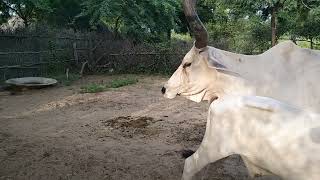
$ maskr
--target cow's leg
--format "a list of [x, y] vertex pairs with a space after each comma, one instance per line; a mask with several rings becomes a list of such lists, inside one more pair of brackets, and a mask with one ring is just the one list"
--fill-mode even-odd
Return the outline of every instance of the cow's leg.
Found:
[[253, 178], [257, 176], [260, 176], [273, 175], [272, 173], [266, 170], [259, 167], [251, 162], [246, 156], [242, 155], [241, 156], [241, 157], [245, 164], [249, 174], [251, 178]]
[[226, 156], [219, 153], [218, 152], [203, 145], [200, 145], [200, 146], [196, 152], [185, 160], [184, 168], [182, 178], [182, 180], [191, 180], [193, 176], [209, 163], [214, 162], [225, 157], [227, 157]]
[[209, 161], [208, 157], [208, 153], [206, 149], [202, 146], [200, 146], [196, 152], [185, 160], [184, 168], [182, 178], [182, 180], [191, 180], [194, 175], [204, 167], [211, 162]]

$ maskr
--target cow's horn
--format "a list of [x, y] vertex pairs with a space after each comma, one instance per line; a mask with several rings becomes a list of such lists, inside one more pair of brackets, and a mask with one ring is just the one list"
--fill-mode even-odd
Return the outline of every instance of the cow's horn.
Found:
[[189, 24], [190, 29], [194, 36], [196, 40], [195, 45], [196, 48], [200, 49], [206, 47], [208, 44], [208, 35], [207, 31], [205, 27], [199, 18], [195, 9], [196, 4], [197, 0], [184, 0], [183, 3], [184, 9], [184, 13]]

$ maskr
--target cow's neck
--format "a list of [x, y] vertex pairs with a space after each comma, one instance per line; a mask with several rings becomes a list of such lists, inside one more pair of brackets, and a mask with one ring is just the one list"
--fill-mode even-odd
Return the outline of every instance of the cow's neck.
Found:
[[[227, 69], [231, 71], [239, 74], [243, 76], [245, 76], [253, 65], [253, 63], [256, 63], [261, 60], [259, 55], [248, 55], [238, 54], [222, 50], [214, 48], [213, 47], [211, 51], [210, 49], [210, 57], [214, 60], [226, 67]], [[261, 64], [261, 62], [258, 63]]]
[[248, 81], [244, 79], [239, 76], [237, 76], [227, 73], [222, 72], [218, 72], [217, 77], [213, 83], [212, 82], [212, 87], [207, 88], [209, 89], [208, 94], [214, 94], [219, 98], [221, 98], [232, 95], [238, 95], [243, 96], [250, 95], [254, 95], [256, 91], [255, 86], [254, 86]]

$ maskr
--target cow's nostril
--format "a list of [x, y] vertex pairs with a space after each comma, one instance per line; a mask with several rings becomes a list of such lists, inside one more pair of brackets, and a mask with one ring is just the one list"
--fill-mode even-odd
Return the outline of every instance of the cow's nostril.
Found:
[[163, 86], [161, 90], [162, 94], [165, 94], [166, 92], [166, 88], [164, 87]]

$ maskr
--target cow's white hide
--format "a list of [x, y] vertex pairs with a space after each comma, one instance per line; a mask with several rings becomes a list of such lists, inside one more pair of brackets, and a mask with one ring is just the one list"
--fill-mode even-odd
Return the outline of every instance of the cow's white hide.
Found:
[[243, 158], [250, 171], [255, 167], [263, 172], [270, 172], [275, 174], [284, 179], [295, 180], [315, 180], [320, 179], [320, 122], [319, 115], [293, 107], [279, 101], [270, 98], [254, 96], [230, 96], [216, 100], [210, 105], [205, 135], [199, 148], [193, 155], [186, 159], [183, 174], [183, 179], [188, 180], [206, 165], [233, 154], [240, 154]]

